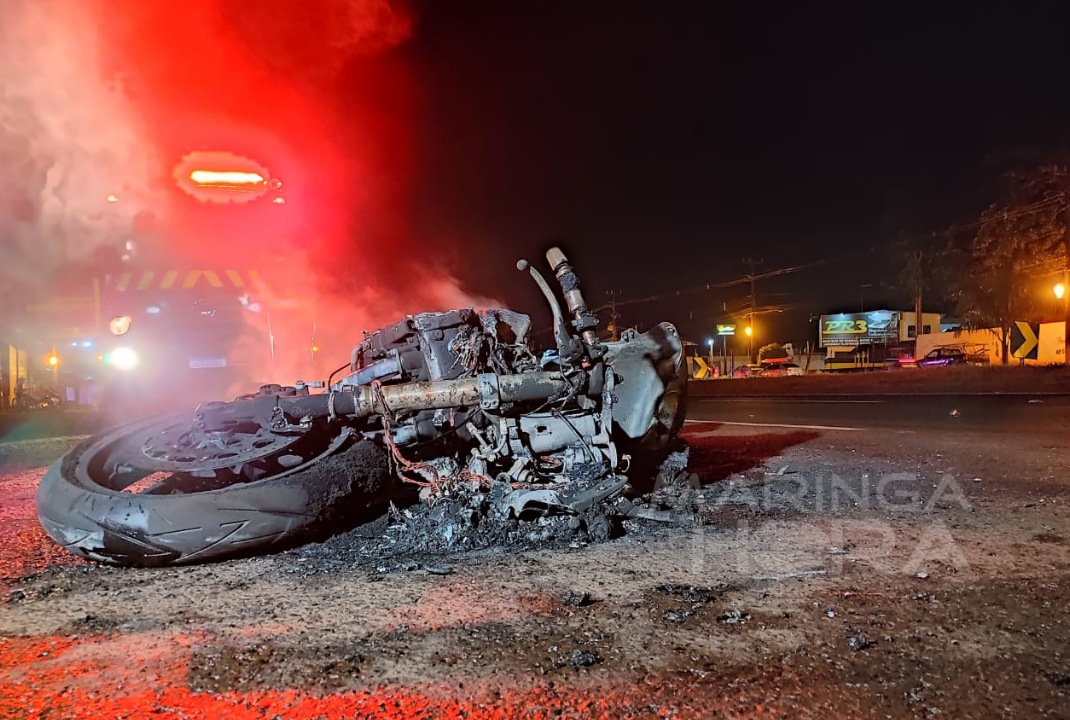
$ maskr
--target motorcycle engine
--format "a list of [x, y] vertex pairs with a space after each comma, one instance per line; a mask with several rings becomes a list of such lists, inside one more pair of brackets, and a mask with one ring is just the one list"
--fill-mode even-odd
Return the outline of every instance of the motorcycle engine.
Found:
[[[534, 480], [536, 475], [563, 475], [582, 463], [617, 465], [617, 454], [610, 437], [612, 422], [608, 405], [585, 397], [583, 408], [573, 399], [555, 403], [539, 403], [530, 407], [502, 407], [492, 412], [478, 408], [457, 408], [399, 414], [390, 424], [391, 440], [414, 459], [432, 463], [446, 476], [465, 468], [478, 475], [509, 476], [515, 481]], [[541, 369], [539, 361], [526, 344], [531, 324], [529, 316], [503, 309], [478, 312], [469, 308], [409, 316], [397, 323], [367, 334], [352, 352], [350, 373], [336, 388], [374, 383], [388, 384], [450, 380], [489, 373], [512, 375]]]
[[415, 382], [449, 380], [489, 371], [511, 373], [522, 371], [530, 355], [525, 344], [530, 324], [528, 316], [506, 310], [491, 310], [481, 314], [471, 308], [409, 316], [397, 323], [366, 334], [362, 342], [355, 347], [351, 359], [351, 375], [342, 382], [349, 385], [363, 385], [375, 380], [383, 382]]

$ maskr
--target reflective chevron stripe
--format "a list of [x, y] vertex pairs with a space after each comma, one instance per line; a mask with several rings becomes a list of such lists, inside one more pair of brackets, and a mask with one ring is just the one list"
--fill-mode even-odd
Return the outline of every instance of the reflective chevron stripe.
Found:
[[219, 289], [230, 288], [241, 290], [251, 289], [262, 295], [273, 294], [257, 270], [240, 271], [233, 269], [220, 270], [208, 269], [195, 269], [193, 270], [168, 270], [164, 271], [148, 270], [137, 272], [126, 272], [113, 276], [108, 276], [106, 285], [116, 292], [158, 290], [215, 288]]

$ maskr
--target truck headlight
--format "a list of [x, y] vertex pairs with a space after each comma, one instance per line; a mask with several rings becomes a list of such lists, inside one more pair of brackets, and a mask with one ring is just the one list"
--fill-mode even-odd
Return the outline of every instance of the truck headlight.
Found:
[[107, 357], [107, 362], [118, 370], [127, 371], [132, 369], [138, 365], [138, 355], [133, 349], [126, 347], [120, 347], [111, 351]]

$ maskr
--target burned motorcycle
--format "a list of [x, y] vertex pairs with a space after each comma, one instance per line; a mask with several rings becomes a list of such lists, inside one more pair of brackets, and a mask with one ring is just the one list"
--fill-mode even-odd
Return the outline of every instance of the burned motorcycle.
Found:
[[579, 280], [565, 255], [554, 247], [546, 255], [567, 304], [564, 310], [545, 278], [524, 260], [517, 265], [535, 280], [552, 310], [554, 347], [538, 356], [532, 348], [530, 317], [508, 310], [456, 310], [415, 315], [366, 335], [354, 350], [350, 362], [317, 387], [271, 385], [230, 402], [204, 403], [194, 411], [133, 422], [85, 440], [48, 470], [37, 492], [37, 514], [48, 536], [73, 553], [113, 564], [151, 566], [192, 563], [284, 548], [315, 537], [325, 527], [350, 526], [372, 518], [386, 503], [417, 492], [427, 502], [462, 489], [493, 499], [495, 511], [516, 519], [531, 513], [564, 513], [579, 517], [595, 503], [627, 503], [623, 496], [657, 462], [683, 421], [686, 378], [681, 342], [674, 327], [665, 322], [642, 334], [630, 330], [618, 341], [602, 342], [597, 335], [598, 321], [584, 299]]

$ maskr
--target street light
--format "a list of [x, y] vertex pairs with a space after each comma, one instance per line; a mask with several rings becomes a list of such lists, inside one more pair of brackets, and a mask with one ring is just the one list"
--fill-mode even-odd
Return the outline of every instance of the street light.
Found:
[[754, 362], [753, 343], [753, 331], [752, 327], [748, 325], [744, 330], [745, 334], [748, 338], [748, 362]]
[[60, 360], [54, 347], [51, 352], [46, 358], [46, 363], [50, 369], [52, 374], [52, 389], [54, 390], [58, 389], [58, 376]]
[[[1062, 300], [1063, 304], [1064, 327], [1063, 360], [1064, 366], [1070, 367], [1070, 294], [1067, 293], [1067, 284], [1070, 284], [1070, 268], [1064, 271], [1064, 282], [1056, 283], [1053, 287], [1053, 293], [1057, 299]], [[1070, 248], [1070, 238], [1067, 238], [1068, 246]]]

